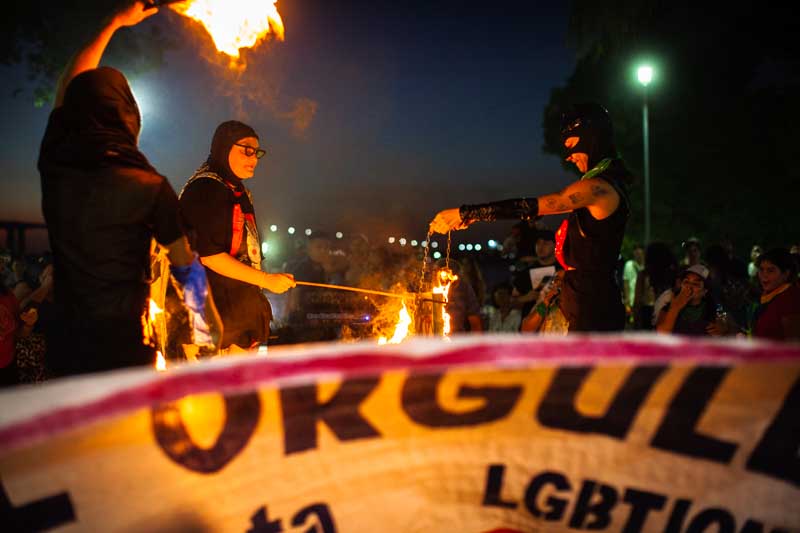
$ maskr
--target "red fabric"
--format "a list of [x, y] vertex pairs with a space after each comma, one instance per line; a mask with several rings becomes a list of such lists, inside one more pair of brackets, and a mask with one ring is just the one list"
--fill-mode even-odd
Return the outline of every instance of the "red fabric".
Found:
[[780, 294], [767, 304], [758, 318], [753, 331], [754, 337], [768, 338], [782, 341], [785, 337], [782, 322], [782, 318], [793, 315], [800, 315], [800, 288], [796, 284], [792, 284], [789, 289]]
[[16, 298], [11, 291], [0, 295], [0, 368], [4, 368], [10, 364], [13, 360], [15, 343], [15, 337], [18, 325], [19, 306]]
[[238, 203], [234, 205], [232, 216], [232, 227], [233, 229], [231, 246], [230, 251], [230, 255], [237, 257], [243, 236], [243, 231], [245, 218], [242, 212], [241, 206]]
[[563, 253], [563, 249], [568, 231], [569, 220], [565, 219], [556, 232], [555, 239], [555, 257], [565, 270], [574, 270], [574, 268], [568, 265], [565, 261]]

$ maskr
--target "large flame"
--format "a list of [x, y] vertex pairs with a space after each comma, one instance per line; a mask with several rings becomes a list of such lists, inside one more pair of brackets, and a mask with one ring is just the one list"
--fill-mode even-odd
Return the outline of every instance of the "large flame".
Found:
[[432, 292], [435, 294], [442, 294], [444, 305], [441, 306], [442, 311], [443, 329], [443, 334], [447, 339], [451, 331], [451, 325], [450, 316], [446, 310], [446, 303], [448, 302], [449, 292], [452, 283], [458, 279], [458, 276], [448, 269], [442, 269], [437, 272], [437, 286], [433, 287]]
[[387, 344], [396, 344], [402, 342], [408, 334], [409, 327], [412, 321], [411, 317], [406, 307], [405, 303], [404, 301], [402, 307], [400, 310], [398, 320], [392, 338], [387, 341], [386, 337], [380, 337], [378, 342], [380, 345]]
[[281, 17], [275, 5], [275, 0], [190, 0], [170, 5], [173, 10], [202, 24], [211, 36], [217, 50], [238, 59], [240, 49], [253, 47], [270, 33], [280, 40], [284, 40], [284, 28]]

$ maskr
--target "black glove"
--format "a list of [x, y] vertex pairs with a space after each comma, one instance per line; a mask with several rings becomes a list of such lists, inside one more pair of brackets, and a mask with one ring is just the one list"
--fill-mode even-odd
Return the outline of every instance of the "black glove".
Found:
[[532, 198], [520, 198], [482, 204], [466, 205], [462, 205], [459, 210], [460, 215], [463, 223], [468, 225], [477, 221], [491, 221], [499, 219], [523, 219], [527, 220], [534, 219], [538, 216], [539, 209], [537, 197]]

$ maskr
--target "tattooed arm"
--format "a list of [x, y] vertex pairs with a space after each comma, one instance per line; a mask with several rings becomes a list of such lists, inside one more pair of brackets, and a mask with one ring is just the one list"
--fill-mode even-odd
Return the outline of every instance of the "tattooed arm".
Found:
[[583, 207], [587, 208], [595, 219], [601, 220], [613, 214], [619, 204], [620, 198], [616, 190], [605, 180], [598, 178], [589, 179], [576, 181], [557, 193], [544, 195], [538, 198], [539, 208], [539, 214], [544, 215], [567, 213]]
[[543, 215], [567, 213], [583, 207], [587, 208], [595, 219], [602, 220], [613, 214], [619, 205], [620, 197], [614, 188], [603, 179], [592, 178], [574, 182], [558, 193], [544, 195], [539, 197], [510, 199], [482, 204], [464, 205], [459, 208], [452, 208], [439, 212], [429, 226], [432, 231], [443, 233], [453, 230], [465, 229], [471, 224], [478, 221], [491, 221], [501, 219], [530, 219]]

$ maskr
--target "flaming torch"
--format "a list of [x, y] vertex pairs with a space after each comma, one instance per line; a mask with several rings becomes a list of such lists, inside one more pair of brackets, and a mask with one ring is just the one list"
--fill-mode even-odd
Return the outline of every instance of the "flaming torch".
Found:
[[[436, 273], [437, 285], [432, 290], [435, 300], [441, 303], [437, 303], [441, 308], [442, 332], [443, 337], [449, 340], [449, 336], [451, 329], [450, 315], [446, 312], [446, 303], [448, 302], [449, 292], [452, 283], [458, 279], [458, 276], [448, 269], [441, 269]], [[434, 320], [437, 319], [435, 310], [437, 305], [434, 305]]]
[[284, 25], [275, 5], [275, 0], [189, 0], [183, 1], [155, 0], [153, 6], [168, 5], [174, 11], [203, 25], [212, 38], [217, 50], [233, 58], [239, 58], [239, 49], [254, 47], [270, 33], [280, 40], [284, 40]]

